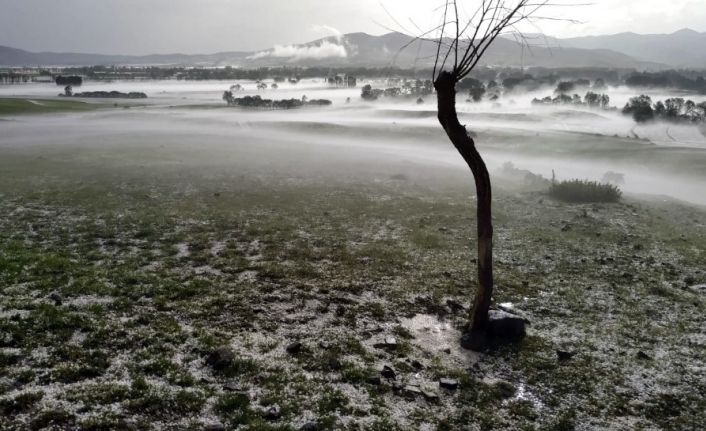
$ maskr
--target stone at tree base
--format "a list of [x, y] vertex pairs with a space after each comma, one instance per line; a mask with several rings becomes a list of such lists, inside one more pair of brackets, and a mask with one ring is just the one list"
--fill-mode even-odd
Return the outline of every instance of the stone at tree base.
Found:
[[498, 310], [489, 310], [489, 316], [488, 331], [489, 335], [498, 338], [502, 338], [510, 340], [522, 340], [526, 335], [526, 322], [524, 319], [513, 314]]
[[526, 335], [526, 320], [513, 314], [498, 310], [490, 310], [488, 324], [485, 331], [478, 330], [465, 333], [462, 337], [461, 342], [462, 347], [469, 350], [480, 352], [486, 350], [490, 344], [500, 344], [521, 341]]
[[315, 421], [311, 421], [306, 423], [299, 429], [302, 431], [316, 431], [320, 429], [319, 423]]

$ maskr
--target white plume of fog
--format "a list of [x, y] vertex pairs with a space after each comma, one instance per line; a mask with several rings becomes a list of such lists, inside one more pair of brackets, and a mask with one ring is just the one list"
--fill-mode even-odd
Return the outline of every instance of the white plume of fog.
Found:
[[331, 35], [336, 38], [336, 39], [340, 45], [343, 38], [343, 33], [338, 29], [331, 26], [325, 25], [317, 25], [312, 25], [312, 31], [322, 34]]
[[342, 44], [334, 43], [325, 40], [318, 45], [276, 45], [272, 50], [262, 51], [248, 57], [248, 59], [258, 59], [271, 57], [274, 58], [289, 58], [293, 60], [311, 59], [344, 58], [348, 57], [348, 52], [346, 46]]

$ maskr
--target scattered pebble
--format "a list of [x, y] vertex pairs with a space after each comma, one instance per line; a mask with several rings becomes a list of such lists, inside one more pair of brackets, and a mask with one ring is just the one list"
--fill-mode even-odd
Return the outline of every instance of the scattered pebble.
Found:
[[276, 420], [280, 418], [281, 414], [281, 410], [279, 406], [280, 405], [275, 404], [265, 409], [263, 416], [266, 420]]
[[638, 351], [636, 355], [637, 358], [641, 360], [652, 360], [652, 357], [642, 351]]
[[454, 390], [458, 389], [459, 383], [457, 379], [442, 378], [439, 382], [439, 386], [442, 388], [450, 390]]
[[390, 367], [386, 365], [385, 365], [380, 372], [380, 374], [384, 377], [389, 380], [396, 380], [396, 374], [394, 370]]
[[573, 357], [577, 353], [561, 350], [556, 350], [557, 357], [560, 362], [564, 362], [569, 360], [573, 358]]
[[225, 369], [233, 363], [235, 359], [235, 355], [232, 350], [228, 347], [219, 347], [208, 355], [206, 359], [206, 363], [214, 369], [219, 370]]
[[52, 301], [53, 301], [56, 306], [61, 306], [63, 301], [63, 300], [62, 296], [56, 291], [52, 291], [48, 296], [48, 298]]
[[302, 347], [302, 343], [300, 342], [293, 342], [286, 347], [286, 352], [291, 355], [295, 355], [297, 354], [301, 351]]

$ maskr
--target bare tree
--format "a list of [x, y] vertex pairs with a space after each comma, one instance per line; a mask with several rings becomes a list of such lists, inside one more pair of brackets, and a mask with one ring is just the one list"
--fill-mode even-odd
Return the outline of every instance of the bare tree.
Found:
[[448, 137], [469, 167], [474, 177], [477, 195], [477, 227], [478, 251], [477, 268], [479, 285], [475, 297], [471, 313], [471, 319], [465, 338], [467, 347], [476, 348], [485, 344], [487, 333], [505, 331], [512, 335], [524, 335], [524, 325], [518, 330], [517, 325], [504, 323], [496, 328], [491, 327], [489, 315], [494, 285], [493, 274], [492, 188], [488, 169], [473, 140], [464, 126], [459, 121], [456, 109], [456, 84], [471, 73], [496, 39], [504, 33], [514, 30], [518, 23], [529, 18], [549, 2], [533, 0], [481, 0], [478, 8], [470, 17], [462, 18], [457, 0], [446, 0], [442, 25], [436, 29], [441, 34], [435, 41], [437, 48], [433, 77], [438, 103], [438, 119]]

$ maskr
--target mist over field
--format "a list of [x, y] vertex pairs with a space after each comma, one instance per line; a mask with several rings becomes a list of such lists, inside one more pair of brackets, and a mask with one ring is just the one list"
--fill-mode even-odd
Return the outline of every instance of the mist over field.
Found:
[[[526, 39], [508, 33], [496, 16], [510, 13], [503, 2], [480, 2], [479, 14], [464, 18], [473, 2], [449, 2], [433, 12], [433, 27], [449, 13], [470, 23], [456, 35], [452, 19], [424, 37], [400, 27], [423, 25], [431, 16], [423, 2], [349, 3], [335, 7], [317, 0], [286, 4], [176, 0], [160, 9], [161, 23], [145, 26], [156, 5], [110, 0], [98, 4], [69, 0], [61, 7], [43, 0], [7, 4], [0, 19], [0, 430], [395, 430], [706, 430], [706, 98], [706, 33], [681, 27], [698, 24], [701, 9], [691, 1], [598, 3], [546, 10], [555, 16], [547, 30], [558, 36], [536, 35], [535, 23], [519, 22]], [[637, 31], [648, 23], [660, 34], [612, 33], [613, 29]], [[368, 34], [371, 19], [384, 27], [384, 34]], [[63, 10], [80, 8], [81, 20]], [[625, 25], [626, 7], [636, 19]], [[515, 0], [522, 10], [533, 3]]]
[[[436, 120], [435, 100], [430, 99], [419, 105], [409, 101], [378, 101], [371, 103], [361, 100], [359, 88], [333, 89], [322, 80], [308, 80], [295, 85], [283, 84], [276, 90], [267, 90], [267, 97], [278, 99], [301, 98], [304, 94], [311, 99], [327, 99], [333, 101], [333, 108], [292, 111], [236, 111], [223, 109], [216, 101], [231, 82], [213, 81], [189, 83], [180, 81], [87, 83], [81, 91], [139, 91], [150, 95], [144, 105], [130, 110], [80, 114], [80, 118], [42, 118], [18, 119], [4, 126], [3, 146], [25, 146], [28, 142], [49, 147], [71, 145], [97, 135], [103, 136], [102, 145], [117, 150], [122, 136], [127, 132], [149, 148], [155, 140], [168, 143], [165, 149], [189, 147], [205, 160], [217, 161], [223, 152], [235, 155], [257, 153], [248, 163], [271, 164], [289, 160], [293, 155], [302, 159], [300, 167], [306, 172], [313, 168], [326, 173], [322, 159], [330, 157], [354, 174], [358, 169], [364, 178], [369, 170], [367, 164], [384, 158], [390, 162], [416, 164], [420, 170], [438, 171], [439, 166], [464, 170], [463, 162], [447, 142]], [[490, 170], [496, 170], [508, 162], [550, 179], [553, 170], [559, 179], [581, 178], [599, 181], [608, 170], [625, 174], [624, 191], [661, 198], [669, 197], [698, 204], [706, 204], [705, 136], [697, 126], [666, 123], [639, 125], [619, 112], [606, 112], [568, 106], [532, 107], [531, 100], [551, 93], [553, 89], [548, 87], [536, 91], [507, 95], [502, 102], [469, 103], [459, 95], [458, 109], [463, 122], [480, 137], [479, 145], [486, 154]], [[46, 99], [57, 91], [54, 85], [34, 85], [0, 88], [0, 96]], [[623, 106], [634, 93], [630, 88], [606, 88], [617, 106]], [[185, 136], [211, 136], [215, 147], [200, 148]], [[679, 95], [664, 90], [648, 92], [656, 101]], [[241, 81], [245, 89], [240, 96], [259, 94], [254, 83]], [[339, 169], [332, 169], [327, 175], [335, 177]], [[344, 155], [358, 159], [351, 165]], [[50, 143], [39, 137], [52, 135]], [[317, 154], [311, 161], [305, 159], [313, 153]], [[372, 83], [384, 84], [386, 80], [380, 79]], [[33, 123], [28, 134], [26, 122]]]

